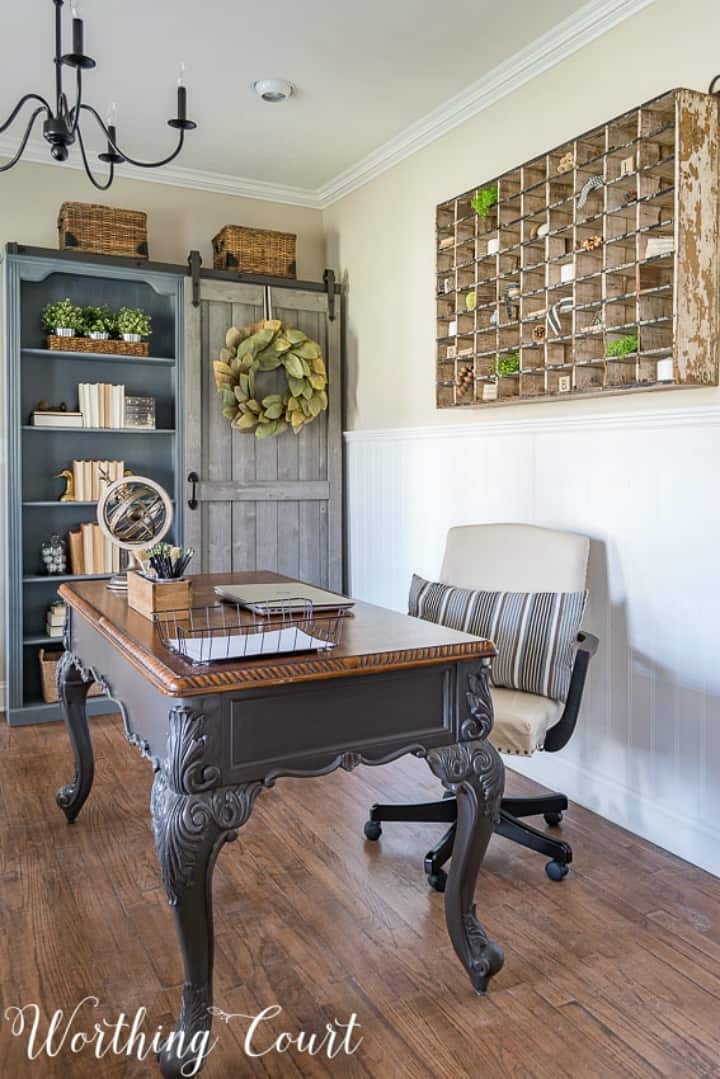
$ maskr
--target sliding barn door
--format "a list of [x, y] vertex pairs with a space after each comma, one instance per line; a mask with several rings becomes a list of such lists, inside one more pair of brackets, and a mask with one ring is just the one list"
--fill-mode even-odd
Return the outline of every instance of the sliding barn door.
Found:
[[[185, 491], [185, 541], [196, 548], [195, 572], [220, 572], [265, 569], [337, 590], [342, 589], [342, 467], [340, 357], [340, 318], [328, 319], [328, 296], [322, 292], [258, 286], [200, 278], [200, 305], [193, 306], [191, 288], [186, 288], [185, 359], [185, 473], [197, 475], [197, 483], [188, 482]], [[213, 362], [218, 357], [230, 325], [244, 326], [266, 316], [279, 318], [300, 329], [320, 344], [328, 369], [329, 409], [295, 436], [291, 431], [258, 441], [252, 433], [234, 431], [223, 414], [214, 383]], [[263, 396], [286, 388], [283, 370], [257, 375], [257, 394]]]

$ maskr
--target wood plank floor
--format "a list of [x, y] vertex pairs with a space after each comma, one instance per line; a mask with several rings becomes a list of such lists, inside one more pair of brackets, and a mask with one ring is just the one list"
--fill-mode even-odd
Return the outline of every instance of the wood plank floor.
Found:
[[[283, 780], [262, 795], [238, 842], [224, 849], [215, 874], [216, 1003], [227, 1012], [253, 1014], [277, 1002], [284, 1012], [268, 1025], [267, 1045], [280, 1031], [323, 1031], [326, 1022], [357, 1014], [363, 1041], [356, 1055], [329, 1060], [292, 1051], [250, 1059], [242, 1051], [247, 1022], [217, 1023], [219, 1042], [203, 1074], [211, 1078], [353, 1076], [507, 1079], [558, 1077], [720, 1076], [720, 881], [573, 805], [562, 830], [575, 849], [575, 867], [566, 881], [555, 885], [544, 876], [543, 858], [494, 838], [477, 888], [478, 908], [491, 934], [505, 949], [507, 963], [485, 999], [475, 997], [445, 935], [441, 896], [426, 888], [421, 858], [442, 826], [387, 825], [380, 844], [364, 843], [361, 832], [368, 805], [377, 799], [435, 797], [438, 788], [423, 761], [408, 759], [380, 769], [364, 768], [315, 780]], [[101, 998], [94, 1020], [148, 1008], [147, 1030], [172, 1027], [182, 974], [172, 918], [160, 887], [148, 819], [150, 768], [124, 742], [116, 716], [92, 721], [98, 762], [95, 788], [78, 822], [70, 828], [54, 805], [54, 792], [71, 774], [69, 750], [62, 725], [0, 731], [0, 1003], [71, 1009], [88, 993]], [[157, 1074], [152, 1064], [86, 1053], [30, 1062], [4, 1020], [0, 1025], [0, 1076], [10, 1079], [115, 1079]], [[511, 773], [509, 792], [528, 793], [531, 785]]]

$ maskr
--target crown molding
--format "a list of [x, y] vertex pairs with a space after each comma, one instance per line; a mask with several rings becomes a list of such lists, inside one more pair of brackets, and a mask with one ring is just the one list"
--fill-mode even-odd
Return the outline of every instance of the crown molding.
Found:
[[[487, 437], [571, 434], [583, 432], [648, 429], [695, 428], [720, 426], [720, 405], [687, 405], [683, 407], [656, 409], [635, 409], [609, 413], [588, 413], [584, 411], [574, 415], [544, 416], [502, 420], [480, 419], [474, 424], [467, 423], [450, 425], [344, 431], [344, 440], [350, 444], [400, 443], [429, 440], [464, 440]], [[696, 391], [686, 388], [687, 395]]]
[[[143, 170], [118, 168], [117, 175], [123, 179], [165, 184], [227, 195], [294, 205], [317, 210], [323, 210], [492, 105], [655, 2], [651, 0], [591, 0], [587, 4], [488, 72], [461, 92], [449, 99], [353, 165], [316, 189], [297, 187], [254, 180], [221, 173], [169, 165], [161, 169]], [[83, 169], [79, 154], [62, 164], [50, 160], [46, 143], [37, 139], [29, 142], [22, 160], [51, 167]], [[15, 139], [0, 136], [0, 157], [12, 156], [18, 146]]]
[[656, 0], [591, 0], [587, 4], [488, 72], [480, 79], [424, 116], [351, 167], [317, 189], [321, 208], [325, 209], [358, 188], [366, 184], [404, 159], [435, 141], [601, 36], [650, 5]]
[[[159, 169], [144, 170], [122, 165], [116, 168], [116, 178], [124, 180], [157, 183], [246, 198], [300, 206], [317, 210], [321, 209], [319, 195], [313, 190], [238, 177], [233, 175], [169, 165]], [[79, 155], [71, 152], [71, 157], [65, 163], [57, 163], [50, 158], [48, 145], [43, 141], [35, 139], [30, 142], [26, 148], [22, 161], [54, 168], [68, 168], [83, 171], [82, 161]], [[17, 141], [7, 136], [0, 136], [0, 158], [10, 156], [17, 150]]]

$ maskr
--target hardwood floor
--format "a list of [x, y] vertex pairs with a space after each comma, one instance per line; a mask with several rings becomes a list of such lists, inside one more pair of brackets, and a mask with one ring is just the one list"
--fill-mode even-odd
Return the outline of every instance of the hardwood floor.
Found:
[[[329, 1060], [293, 1051], [251, 1059], [242, 1052], [248, 1021], [215, 1022], [219, 1041], [203, 1074], [212, 1077], [364, 1076], [418, 1079], [556, 1077], [720, 1076], [720, 881], [573, 805], [562, 828], [575, 850], [574, 870], [561, 885], [547, 880], [541, 857], [494, 838], [476, 892], [482, 920], [506, 951], [506, 964], [485, 999], [475, 997], [446, 937], [441, 896], [427, 889], [421, 860], [442, 826], [386, 825], [380, 844], [365, 843], [361, 833], [368, 806], [375, 800], [433, 798], [439, 790], [424, 762], [409, 758], [381, 769], [364, 768], [315, 780], [282, 780], [262, 794], [238, 841], [222, 851], [215, 874], [216, 1004], [229, 1013], [255, 1014], [276, 1002], [284, 1009], [255, 1043], [262, 1048], [281, 1032], [323, 1031], [327, 1022], [357, 1014], [363, 1041], [356, 1055]], [[98, 766], [95, 787], [76, 825], [68, 826], [54, 804], [54, 790], [71, 776], [69, 748], [61, 724], [0, 731], [0, 1007], [38, 1002], [46, 1016], [57, 1008], [72, 1009], [89, 993], [101, 1002], [84, 1027], [147, 1007], [146, 1032], [172, 1028], [182, 974], [172, 917], [159, 884], [149, 822], [150, 768], [125, 743], [116, 716], [92, 721]], [[84, 1053], [27, 1061], [25, 1044], [0, 1023], [0, 1075], [9, 1079], [115, 1079], [158, 1074], [153, 1063]], [[511, 773], [508, 791], [524, 794], [531, 785]]]

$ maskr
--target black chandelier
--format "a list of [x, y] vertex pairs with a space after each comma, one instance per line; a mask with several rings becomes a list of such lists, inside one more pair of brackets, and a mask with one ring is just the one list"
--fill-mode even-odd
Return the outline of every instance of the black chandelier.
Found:
[[[43, 134], [50, 147], [51, 156], [60, 163], [68, 159], [70, 146], [77, 140], [86, 174], [97, 189], [107, 190], [113, 181], [115, 165], [124, 162], [142, 168], [157, 168], [167, 164], [176, 158], [182, 149], [186, 132], [195, 128], [196, 124], [187, 118], [187, 91], [183, 82], [182, 67], [177, 89], [177, 116], [167, 121], [170, 127], [178, 130], [178, 143], [173, 152], [161, 160], [150, 162], [134, 159], [118, 147], [115, 123], [110, 118], [106, 125], [95, 108], [82, 101], [82, 71], [95, 68], [95, 61], [83, 52], [83, 21], [73, 5], [72, 12], [72, 53], [62, 54], [62, 10], [65, 0], [52, 0], [55, 7], [55, 110], [41, 94], [26, 93], [17, 104], [4, 124], [0, 125], [0, 135], [9, 128], [27, 102], [39, 102], [30, 117], [16, 154], [0, 168], [0, 173], [9, 170], [21, 159], [37, 119], [44, 112]], [[82, 112], [92, 115], [107, 139], [107, 150], [99, 155], [99, 160], [109, 165], [109, 172], [104, 182], [98, 180], [93, 174], [89, 164], [80, 124]], [[75, 68], [76, 74], [76, 87], [75, 102], [71, 109], [63, 87], [63, 67]]]

